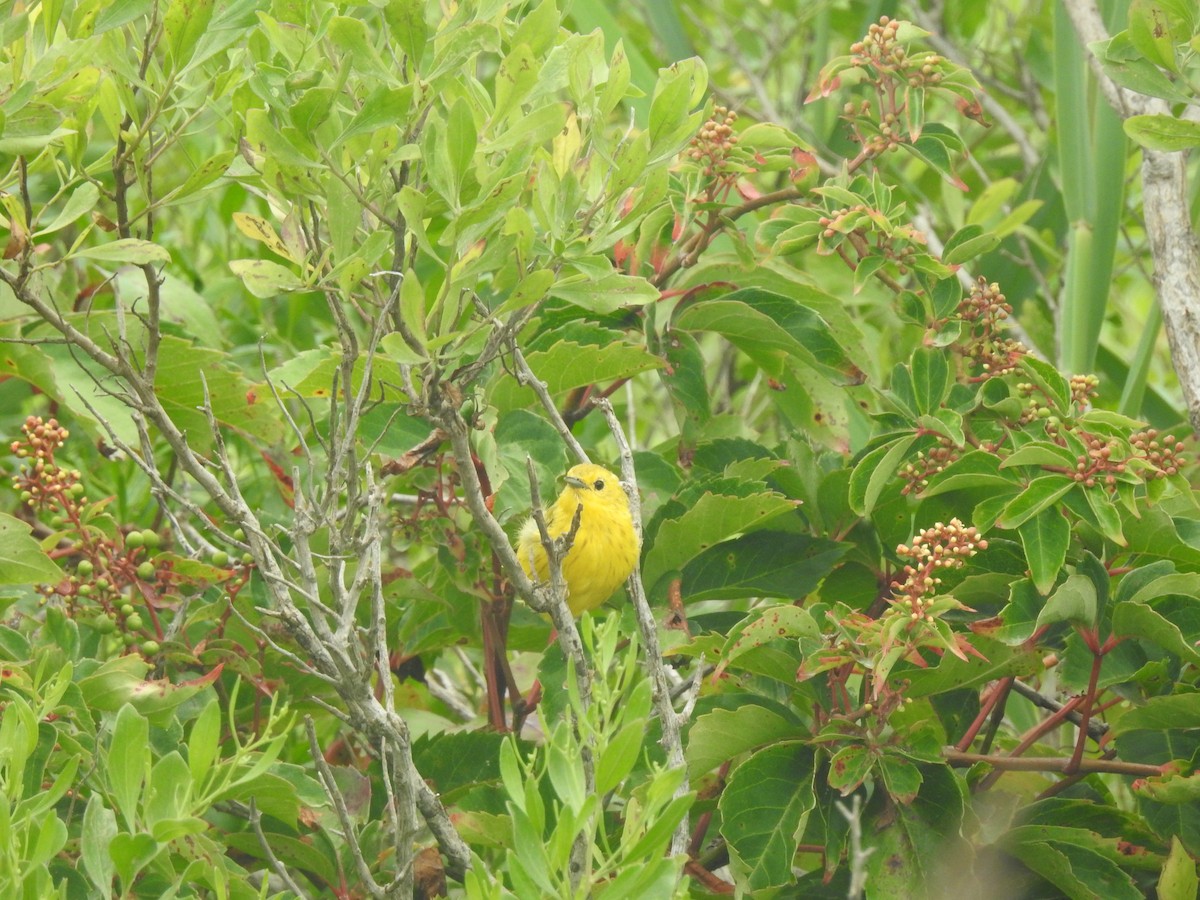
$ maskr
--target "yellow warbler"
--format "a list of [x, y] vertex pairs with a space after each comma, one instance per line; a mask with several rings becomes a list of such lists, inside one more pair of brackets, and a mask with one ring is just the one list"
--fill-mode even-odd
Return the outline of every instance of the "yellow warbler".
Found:
[[[582, 505], [580, 523], [572, 545], [562, 561], [562, 570], [568, 589], [567, 604], [575, 617], [599, 606], [629, 577], [637, 561], [639, 548], [626, 494], [617, 477], [603, 467], [591, 464], [581, 464], [570, 469], [565, 477], [566, 487], [554, 503], [545, 510], [546, 529], [552, 538], [557, 538], [570, 530], [577, 508]], [[547, 556], [535, 520], [531, 517], [519, 531], [517, 551], [521, 566], [531, 578], [544, 581], [549, 577]]]

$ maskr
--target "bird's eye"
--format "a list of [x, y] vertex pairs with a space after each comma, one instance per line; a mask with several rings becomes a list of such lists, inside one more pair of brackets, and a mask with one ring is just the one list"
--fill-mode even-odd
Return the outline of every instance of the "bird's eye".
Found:
[[605, 483], [602, 479], [597, 479], [593, 484], [594, 489], [597, 491], [603, 490]]

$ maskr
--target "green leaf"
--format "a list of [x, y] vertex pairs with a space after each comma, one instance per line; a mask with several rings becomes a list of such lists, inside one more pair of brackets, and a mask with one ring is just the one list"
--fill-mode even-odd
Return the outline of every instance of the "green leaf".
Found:
[[930, 484], [921, 490], [920, 497], [925, 498], [952, 491], [984, 488], [996, 491], [1008, 491], [1015, 492], [1019, 489], [1017, 483], [1000, 473], [1000, 458], [994, 454], [979, 450], [972, 450], [945, 467], [942, 472], [929, 477]]
[[1186, 639], [1178, 626], [1151, 607], [1141, 603], [1127, 602], [1117, 605], [1113, 612], [1112, 625], [1113, 634], [1147, 640], [1194, 665], [1200, 665], [1200, 652]]
[[384, 17], [392, 39], [403, 53], [408, 56], [410, 65], [417, 69], [427, 42], [427, 27], [424, 16], [425, 4], [422, 0], [387, 0], [384, 10]]
[[1141, 730], [1160, 731], [1169, 731], [1200, 728], [1200, 706], [1194, 693], [1152, 697], [1120, 716], [1113, 725], [1113, 733], [1118, 736]]
[[73, 223], [79, 218], [93, 209], [99, 198], [99, 188], [91, 182], [84, 182], [73, 191], [67, 202], [52, 222], [34, 233], [34, 238], [52, 234]]
[[305, 289], [305, 284], [293, 271], [271, 261], [259, 259], [231, 260], [228, 265], [235, 275], [242, 279], [248, 291], [255, 296], [264, 299], [272, 298], [279, 294]]
[[646, 733], [646, 720], [639, 718], [625, 724], [610, 740], [599, 756], [596, 768], [596, 792], [602, 795], [617, 788], [620, 784], [631, 772], [641, 753]]
[[149, 722], [131, 704], [124, 704], [117, 714], [108, 751], [108, 776], [114, 800], [128, 827], [132, 830], [137, 830], [141, 824], [140, 803], [143, 783], [150, 765]]
[[150, 835], [142, 833], [134, 834], [118, 833], [111, 840], [108, 849], [123, 885], [129, 886], [138, 874], [159, 852], [159, 845]]
[[1134, 115], [1124, 120], [1123, 126], [1127, 136], [1140, 145], [1149, 149], [1164, 152], [1177, 152], [1200, 146], [1200, 123], [1163, 114]]
[[1025, 490], [1005, 505], [998, 521], [999, 527], [1007, 529], [1015, 529], [1055, 503], [1074, 487], [1075, 482], [1065, 475], [1054, 474], [1036, 478], [1026, 486]]
[[161, 262], [166, 263], [171, 261], [170, 252], [165, 248], [152, 242], [133, 238], [117, 240], [94, 247], [79, 250], [75, 255], [99, 261], [141, 264]]
[[1044, 840], [1038, 826], [1026, 826], [1014, 830], [1007, 835], [1004, 844], [1006, 850], [1060, 890], [1072, 900], [1089, 900], [1096, 897], [1115, 900], [1138, 900], [1144, 896], [1136, 887], [1132, 879], [1114, 862], [1094, 850], [1071, 843]]
[[829, 786], [840, 792], [842, 796], [847, 796], [859, 788], [874, 768], [876, 757], [866, 745], [854, 743], [840, 748], [833, 755], [829, 763], [828, 780]]
[[1161, 872], [1157, 887], [1157, 900], [1194, 900], [1200, 890], [1200, 881], [1197, 877], [1196, 863], [1188, 853], [1178, 837], [1172, 835], [1170, 852]]
[[197, 792], [201, 791], [208, 773], [217, 757], [221, 727], [221, 708], [215, 699], [209, 701], [193, 723], [188, 741], [188, 760], [190, 778]]
[[1070, 523], [1059, 509], [1050, 506], [1022, 524], [1018, 530], [1029, 566], [1032, 579], [1039, 592], [1044, 595], [1050, 592], [1063, 568], [1071, 537]]
[[731, 599], [755, 597], [773, 597], [799, 599], [814, 590], [848, 549], [847, 545], [805, 535], [767, 531], [758, 531], [731, 541], [723, 542], [706, 550], [683, 568], [682, 592], [689, 602], [710, 599]]
[[564, 300], [590, 312], [601, 314], [607, 314], [627, 306], [641, 306], [659, 300], [660, 292], [643, 277], [614, 273], [595, 279], [557, 280], [549, 290], [550, 295]]
[[[544, 382], [553, 396], [584, 385], [608, 382], [630, 377], [638, 373], [661, 367], [662, 360], [637, 345], [617, 340], [602, 346], [580, 344], [572, 341], [559, 341], [545, 350], [526, 353], [526, 360], [536, 376]], [[492, 396], [492, 402], [502, 409], [522, 408], [527, 405], [530, 393], [510, 379], [497, 384]]]
[[1174, 36], [1172, 32], [1170, 18], [1164, 4], [1151, 0], [1132, 0], [1128, 14], [1128, 36], [1134, 47], [1150, 61], [1173, 72], [1178, 71]]
[[777, 711], [768, 709], [749, 700], [733, 709], [717, 709], [698, 716], [690, 729], [686, 752], [689, 778], [697, 778], [746, 751], [798, 735], [799, 723]]
[[93, 793], [89, 799], [83, 815], [80, 848], [84, 871], [105, 898], [111, 896], [111, 885], [114, 869], [108, 846], [118, 832], [116, 817], [112, 810], [107, 807], [98, 793]]
[[970, 224], [958, 230], [947, 240], [941, 256], [945, 265], [956, 266], [992, 251], [1000, 242], [1000, 236], [987, 231], [980, 225]]
[[460, 97], [451, 108], [446, 128], [446, 139], [445, 148], [456, 184], [461, 186], [472, 165], [478, 141], [473, 112], [470, 104], [464, 99]]
[[1054, 366], [1027, 354], [1021, 360], [1019, 364], [1022, 369], [1045, 394], [1050, 401], [1055, 412], [1060, 415], [1067, 415], [1070, 411], [1070, 389], [1067, 381]]
[[0, 512], [0, 584], [19, 585], [56, 584], [66, 576], [61, 567], [47, 556], [38, 543], [30, 534], [31, 526], [21, 520]]
[[815, 369], [836, 384], [859, 384], [865, 379], [864, 373], [850, 358], [820, 314], [795, 299], [757, 288], [749, 288], [729, 294], [717, 300], [701, 301], [686, 307], [676, 319], [675, 327], [692, 331], [714, 331], [723, 335], [776, 377], [783, 374], [782, 360], [790, 356]]
[[717, 676], [744, 655], [779, 640], [800, 638], [802, 644], [820, 644], [821, 632], [811, 613], [800, 607], [788, 605], [757, 608], [731, 629], [719, 655], [720, 661], [716, 670]]
[[204, 35], [212, 18], [214, 7], [214, 0], [171, 0], [163, 17], [163, 24], [168, 49], [176, 70], [182, 69], [190, 60], [197, 44]]
[[914, 351], [911, 362], [912, 384], [918, 413], [935, 413], [946, 397], [953, 383], [946, 352], [938, 349], [922, 347]]
[[1083, 627], [1095, 627], [1098, 608], [1096, 588], [1090, 578], [1080, 574], [1071, 574], [1050, 596], [1037, 619], [1037, 626], [1041, 627], [1059, 622], [1068, 622]]
[[801, 742], [783, 742], [759, 751], [734, 771], [720, 798], [721, 830], [741, 877], [739, 881], [749, 891], [760, 891], [793, 883], [792, 863], [799, 834], [816, 801], [812, 785], [816, 762], [813, 752]]
[[646, 553], [643, 564], [643, 580], [648, 589], [653, 591], [662, 577], [677, 570], [700, 553], [720, 542], [753, 526], [761, 526], [773, 517], [795, 509], [795, 502], [775, 492], [765, 492], [742, 496], [716, 494], [706, 491], [692, 503], [689, 509], [679, 517], [666, 520], [660, 525], [653, 544]]
[[1073, 470], [1077, 462], [1075, 455], [1065, 448], [1046, 441], [1034, 441], [1023, 445], [1000, 462], [1000, 470], [1020, 466], [1048, 466], [1067, 467]]
[[860, 516], [866, 516], [870, 514], [883, 490], [893, 478], [902, 462], [909, 458], [909, 454], [918, 437], [911, 433], [883, 444], [866, 454], [856, 465], [851, 476], [849, 490], [849, 500], [851, 509]]

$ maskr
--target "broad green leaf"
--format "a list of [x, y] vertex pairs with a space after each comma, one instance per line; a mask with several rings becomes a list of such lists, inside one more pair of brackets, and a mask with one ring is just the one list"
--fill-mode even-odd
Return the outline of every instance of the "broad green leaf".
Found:
[[686, 752], [689, 778], [697, 778], [746, 751], [798, 735], [799, 723], [781, 713], [747, 701], [732, 709], [717, 709], [698, 716], [690, 729]]
[[865, 374], [849, 357], [821, 315], [792, 298], [754, 287], [729, 294], [717, 300], [701, 301], [686, 307], [676, 318], [675, 327], [692, 331], [714, 331], [723, 335], [776, 377], [783, 373], [782, 360], [789, 355], [815, 369], [837, 384], [857, 384], [864, 380]]
[[1141, 704], [1126, 712], [1117, 719], [1113, 727], [1113, 734], [1124, 735], [1137, 730], [1170, 731], [1178, 729], [1193, 729], [1200, 728], [1200, 707], [1194, 694], [1175, 695], [1151, 697]]
[[641, 306], [659, 300], [660, 292], [644, 278], [613, 272], [597, 279], [557, 280], [549, 289], [550, 295], [567, 301], [590, 312], [605, 314], [627, 306]]
[[131, 884], [137, 875], [159, 852], [160, 846], [150, 835], [143, 833], [133, 834], [122, 832], [113, 836], [109, 844], [108, 851], [112, 858], [119, 877], [123, 884]]
[[956, 490], [985, 489], [995, 492], [1017, 492], [1019, 485], [1008, 477], [1000, 474], [1000, 459], [995, 454], [973, 449], [945, 467], [942, 472], [929, 477], [929, 485], [921, 490], [920, 496], [924, 498]]
[[1024, 371], [1043, 392], [1052, 405], [1053, 411], [1061, 416], [1070, 413], [1070, 389], [1067, 381], [1054, 366], [1030, 355], [1025, 355], [1020, 362], [1020, 366]]
[[18, 585], [57, 584], [65, 575], [61, 568], [42, 550], [39, 544], [30, 534], [31, 526], [21, 520], [0, 512], [0, 584]]
[[90, 880], [100, 891], [102, 897], [110, 897], [114, 868], [108, 845], [118, 832], [116, 817], [112, 810], [107, 807], [99, 794], [94, 793], [89, 799], [83, 815], [80, 847], [84, 870]]
[[383, 10], [392, 40], [398, 44], [399, 50], [408, 56], [410, 65], [417, 70], [427, 41], [427, 27], [424, 16], [425, 4], [422, 0], [388, 0]]
[[1134, 115], [1124, 120], [1124, 132], [1138, 144], [1149, 149], [1164, 152], [1180, 152], [1200, 145], [1200, 123], [1178, 118], [1164, 114]]
[[1065, 448], [1047, 441], [1033, 441], [1023, 445], [1000, 462], [1000, 468], [1005, 469], [1020, 466], [1049, 466], [1066, 467], [1073, 470], [1077, 462], [1076, 458], [1070, 451]]
[[1146, 640], [1195, 665], [1200, 665], [1200, 652], [1186, 639], [1178, 626], [1151, 607], [1141, 603], [1125, 602], [1116, 606], [1113, 612], [1112, 623], [1113, 634]]
[[837, 750], [830, 759], [828, 775], [829, 786], [846, 796], [858, 789], [870, 774], [877, 760], [874, 753], [864, 744], [852, 743]]
[[198, 43], [205, 33], [213, 16], [214, 6], [213, 0], [171, 0], [163, 17], [163, 23], [167, 46], [173, 63], [177, 71], [187, 65]]
[[1096, 626], [1097, 604], [1096, 588], [1090, 578], [1080, 574], [1072, 574], [1060, 585], [1048, 599], [1037, 619], [1037, 623], [1039, 627], [1061, 622], [1068, 622], [1081, 627], [1089, 628]]
[[1045, 595], [1050, 592], [1063, 568], [1071, 537], [1070, 523], [1060, 510], [1050, 506], [1023, 523], [1018, 529], [1033, 582], [1041, 594]]
[[946, 353], [938, 349], [921, 347], [914, 352], [911, 360], [912, 382], [917, 408], [920, 413], [934, 413], [940, 407], [952, 384], [952, 380]]
[[756, 608], [752, 613], [732, 628], [719, 654], [720, 660], [716, 670], [717, 676], [744, 655], [781, 639], [800, 639], [801, 644], [818, 645], [821, 640], [821, 630], [810, 612], [800, 607], [789, 605]]
[[52, 234], [73, 223], [80, 217], [89, 212], [94, 208], [99, 198], [99, 190], [96, 185], [91, 182], [84, 182], [73, 191], [66, 203], [51, 223], [34, 232], [34, 238]]
[[193, 723], [187, 744], [188, 750], [188, 762], [191, 780], [198, 793], [202, 788], [209, 771], [217, 758], [221, 726], [222, 728], [220, 704], [215, 700], [210, 700]]
[[659, 528], [654, 542], [646, 554], [643, 564], [643, 582], [653, 592], [662, 577], [681, 568], [697, 555], [720, 542], [756, 526], [761, 526], [776, 516], [795, 510], [795, 502], [775, 492], [765, 492], [744, 496], [714, 494], [706, 491], [681, 516], [663, 521]]
[[1130, 877], [1115, 863], [1095, 851], [1074, 844], [1036, 839], [1037, 829], [1027, 826], [1005, 841], [1006, 850], [1073, 900], [1098, 897], [1115, 900], [1137, 900], [1143, 896]]
[[272, 252], [279, 256], [292, 262], [298, 262], [269, 221], [259, 216], [239, 211], [233, 213], [232, 219], [235, 225], [240, 232], [253, 240], [263, 244]]
[[910, 457], [910, 452], [918, 439], [917, 435], [909, 434], [883, 444], [866, 454], [855, 466], [850, 479], [849, 500], [851, 509], [859, 515], [865, 516], [870, 514], [887, 484], [892, 481], [901, 464]]
[[170, 253], [166, 248], [152, 242], [133, 238], [125, 238], [77, 251], [75, 255], [99, 261], [139, 264], [171, 262]]
[[1178, 71], [1175, 46], [1176, 42], [1166, 5], [1155, 0], [1132, 0], [1128, 14], [1128, 36], [1134, 47], [1150, 61], [1173, 72]]
[[813, 752], [801, 742], [783, 742], [759, 751], [734, 771], [720, 798], [721, 832], [727, 843], [742, 884], [750, 891], [760, 891], [791, 884], [794, 880], [792, 865], [800, 832], [816, 801], [812, 785], [816, 762]]
[[283, 293], [302, 290], [306, 287], [302, 279], [291, 270], [268, 260], [254, 259], [231, 260], [228, 265], [235, 275], [241, 278], [247, 290], [256, 297], [268, 299]]
[[115, 803], [130, 830], [137, 830], [141, 822], [140, 800], [143, 784], [150, 767], [149, 722], [131, 705], [127, 703], [121, 706], [117, 714], [108, 751], [108, 777]]
[[446, 128], [446, 141], [445, 148], [456, 184], [461, 187], [473, 161], [478, 139], [473, 112], [470, 104], [464, 98], [459, 98], [451, 108]]
[[798, 600], [814, 590], [848, 549], [847, 545], [805, 535], [766, 531], [758, 531], [733, 540], [720, 543], [703, 552], [683, 568], [682, 594], [691, 602], [707, 599], [733, 599], [751, 597], [778, 597]]
[[957, 266], [993, 250], [1000, 243], [1000, 237], [975, 224], [969, 224], [953, 234], [946, 242], [941, 257], [944, 263], [951, 266]]
[[1027, 521], [1053, 505], [1075, 486], [1075, 482], [1065, 475], [1056, 474], [1039, 477], [1030, 482], [1023, 491], [1005, 505], [997, 523], [1002, 528], [1009, 529], [1018, 528]]
[[[559, 341], [543, 351], [528, 352], [526, 359], [534, 374], [545, 383], [552, 395], [590, 384], [604, 383], [629, 377], [661, 366], [663, 361], [633, 343], [614, 342], [601, 346], [579, 344], [571, 341]], [[511, 379], [498, 383], [491, 400], [502, 409], [522, 408], [527, 405], [530, 393]]]
[[1161, 873], [1157, 887], [1157, 900], [1193, 900], [1200, 890], [1200, 880], [1197, 876], [1196, 863], [1188, 853], [1177, 836], [1172, 836], [1170, 852]]
[[496, 128], [524, 100], [537, 83], [540, 66], [529, 47], [523, 43], [514, 45], [507, 56], [502, 60], [495, 81], [496, 102], [492, 118]]

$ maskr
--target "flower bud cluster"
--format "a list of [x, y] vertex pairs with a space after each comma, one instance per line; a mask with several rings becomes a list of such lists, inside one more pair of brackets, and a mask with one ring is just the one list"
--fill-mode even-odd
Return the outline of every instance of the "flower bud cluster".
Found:
[[1146, 481], [1156, 478], [1165, 478], [1177, 474], [1184, 461], [1182, 454], [1184, 444], [1169, 435], [1161, 435], [1155, 428], [1133, 434], [1131, 441], [1135, 454], [1144, 459], [1154, 467], [1154, 471], [1145, 474]]
[[906, 483], [901, 492], [904, 496], [921, 490], [928, 486], [928, 477], [941, 473], [946, 467], [958, 459], [961, 451], [950, 438], [944, 436], [939, 439], [938, 445], [927, 451], [918, 452], [913, 462], [908, 463], [900, 470], [899, 475]]
[[929, 602], [926, 598], [936, 593], [942, 582], [939, 572], [962, 567], [967, 559], [976, 555], [978, 551], [987, 549], [988, 543], [974, 526], [965, 525], [955, 517], [948, 523], [939, 522], [916, 535], [911, 545], [898, 545], [897, 555], [912, 560], [902, 568], [904, 578], [893, 584], [893, 608], [907, 608], [909, 617], [915, 622], [922, 620], [932, 622], [932, 616], [925, 608]]
[[1087, 408], [1092, 400], [1098, 395], [1099, 378], [1093, 374], [1086, 375], [1072, 375], [1069, 382], [1072, 402], [1082, 410]]
[[965, 346], [964, 355], [981, 370], [985, 379], [1008, 373], [1014, 369], [1019, 361], [1028, 351], [1020, 341], [1002, 336], [1000, 323], [1011, 315], [1012, 309], [997, 284], [988, 282], [980, 276], [970, 295], [959, 304], [957, 312], [960, 319], [973, 328], [973, 333]]
[[724, 164], [738, 143], [738, 138], [734, 133], [733, 124], [738, 118], [737, 113], [723, 106], [718, 105], [714, 107], [713, 116], [705, 122], [696, 136], [692, 138], [687, 155], [693, 160], [706, 163], [705, 174], [714, 175], [723, 168]]
[[55, 460], [55, 451], [63, 446], [70, 432], [53, 418], [46, 421], [38, 416], [29, 416], [22, 425], [25, 441], [13, 441], [9, 448], [22, 462], [12, 481], [13, 488], [19, 492], [22, 502], [35, 511], [66, 515], [77, 514], [79, 508], [88, 503], [79, 480], [82, 474], [77, 470], [69, 470], [59, 467]]

